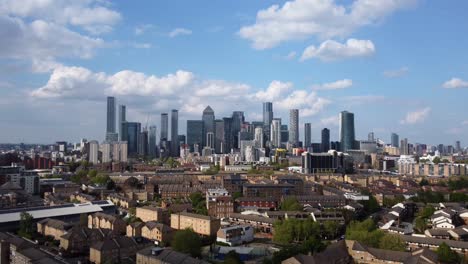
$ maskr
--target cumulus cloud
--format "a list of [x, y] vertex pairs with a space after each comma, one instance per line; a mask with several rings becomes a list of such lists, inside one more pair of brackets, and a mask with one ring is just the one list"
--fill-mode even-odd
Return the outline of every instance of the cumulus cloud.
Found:
[[70, 57], [89, 58], [93, 56], [96, 48], [102, 47], [105, 43], [101, 39], [84, 36], [59, 25], [41, 20], [36, 20], [29, 23], [24, 23], [21, 19], [2, 16], [0, 16], [0, 37], [2, 40], [0, 43], [0, 57], [12, 59], [24, 59], [64, 57]]
[[421, 109], [411, 112], [407, 113], [406, 117], [402, 120], [399, 122], [402, 124], [414, 124], [423, 122], [429, 115], [431, 110], [430, 106], [425, 108]]
[[284, 58], [287, 60], [292, 60], [296, 58], [297, 54], [295, 51], [291, 51], [291, 52], [287, 54]]
[[332, 116], [320, 119], [320, 122], [322, 126], [328, 127], [335, 126], [339, 126], [339, 124], [340, 120], [338, 115], [333, 115], [335, 116]]
[[350, 79], [341, 79], [343, 80], [338, 80], [334, 82], [327, 83], [321, 84], [317, 84], [312, 86], [312, 89], [317, 90], [332, 90], [343, 89], [351, 87], [353, 84], [352, 80]]
[[453, 78], [443, 83], [442, 87], [446, 89], [453, 89], [464, 88], [468, 88], [468, 81], [465, 81], [459, 78]]
[[183, 35], [191, 35], [192, 33], [192, 31], [188, 29], [184, 28], [177, 28], [173, 30], [167, 35], [172, 38]]
[[269, 84], [269, 85], [266, 90], [261, 90], [254, 94], [253, 96], [256, 100], [263, 101], [273, 101], [277, 100], [281, 97], [293, 87], [293, 84], [290, 82], [283, 82], [275, 80]]
[[108, 8], [104, 1], [98, 0], [88, 0], [84, 1], [68, 0], [45, 1], [41, 0], [24, 0], [20, 1], [14, 0], [3, 0], [0, 4], [0, 14], [11, 16], [44, 20], [60, 25], [70, 25], [79, 27], [93, 34], [99, 34], [111, 31], [113, 26], [121, 20], [121, 14]]
[[343, 44], [333, 40], [328, 40], [324, 42], [318, 47], [312, 46], [314, 45], [309, 46], [304, 50], [300, 60], [303, 61], [310, 59], [317, 58], [323, 61], [333, 61], [346, 59], [356, 57], [363, 57], [373, 55], [375, 52], [375, 48], [373, 43], [369, 40], [348, 39], [345, 44], [344, 42]]
[[388, 70], [383, 72], [383, 75], [388, 78], [396, 78], [401, 77], [405, 75], [409, 72], [409, 68], [405, 66], [395, 70]]
[[268, 49], [287, 41], [305, 39], [313, 36], [317, 36], [322, 39], [338, 37], [345, 37], [362, 27], [376, 24], [384, 18], [398, 10], [414, 5], [418, 0], [354, 0], [350, 6], [341, 5], [337, 4], [335, 0], [292, 0], [285, 3], [281, 6], [275, 4], [265, 9], [258, 11], [254, 24], [242, 27], [239, 31], [239, 35], [243, 38], [252, 41], [252, 46], [256, 49]]
[[316, 92], [303, 90], [293, 90], [293, 84], [289, 82], [272, 81], [266, 89], [255, 92], [249, 84], [220, 80], [200, 79], [192, 72], [180, 70], [163, 76], [157, 76], [129, 70], [123, 70], [113, 74], [101, 72], [95, 72], [83, 67], [72, 67], [60, 65], [54, 68], [47, 83], [40, 87], [29, 92], [32, 99], [52, 100], [57, 99], [102, 100], [105, 96], [112, 95], [122, 98], [139, 108], [141, 113], [151, 113], [165, 111], [170, 107], [180, 109], [182, 114], [186, 117], [197, 117], [208, 104], [217, 110], [217, 114], [228, 115], [235, 109], [258, 109], [264, 101], [271, 101], [275, 104], [276, 113], [280, 115], [286, 113], [290, 109], [295, 108], [300, 109], [302, 117], [311, 116], [320, 112], [331, 102], [327, 99], [320, 97]]

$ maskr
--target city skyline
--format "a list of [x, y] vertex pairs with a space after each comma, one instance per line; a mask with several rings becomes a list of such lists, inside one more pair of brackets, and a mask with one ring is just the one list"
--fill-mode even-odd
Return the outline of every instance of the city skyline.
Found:
[[[355, 113], [356, 139], [365, 139], [372, 130], [378, 138], [390, 141], [389, 133], [394, 132], [412, 142], [455, 144], [459, 140], [463, 143], [468, 136], [468, 120], [463, 114], [468, 109], [463, 99], [467, 97], [466, 39], [462, 26], [467, 19], [463, 12], [468, 3], [456, 1], [454, 5], [422, 1], [395, 1], [388, 5], [362, 6], [362, 13], [354, 13], [361, 1], [340, 2], [315, 0], [289, 1], [293, 15], [303, 9], [306, 23], [320, 25], [316, 31], [297, 32], [281, 27], [277, 32], [268, 31], [269, 22], [261, 16], [269, 9], [271, 20], [294, 26], [298, 22], [295, 17], [285, 15], [285, 1], [210, 3], [206, 9], [199, 9], [200, 3], [158, 3], [147, 1], [134, 6], [128, 3], [91, 1], [73, 5], [66, 2], [49, 2], [39, 5], [25, 4], [23, 13], [7, 1], [0, 10], [3, 39], [0, 66], [0, 107], [3, 132], [0, 136], [0, 142], [50, 143], [60, 139], [77, 142], [81, 138], [102, 140], [106, 115], [104, 98], [111, 95], [117, 98], [117, 105], [127, 105], [126, 119], [139, 122], [159, 126], [161, 113], [179, 108], [179, 131], [186, 131], [185, 120], [197, 119], [206, 106], [210, 105], [219, 117], [230, 116], [231, 111], [244, 110], [246, 120], [262, 121], [262, 102], [274, 102], [274, 115], [288, 125], [289, 109], [300, 109], [299, 131], [304, 131], [304, 123], [312, 124], [312, 142], [320, 142], [320, 129], [329, 127], [332, 139], [338, 139], [338, 113], [345, 110]], [[95, 17], [77, 24], [78, 14], [68, 20], [62, 18], [59, 10], [65, 8], [87, 10]], [[338, 23], [343, 32], [335, 32], [329, 22], [318, 20], [323, 15]], [[339, 19], [333, 16], [333, 8], [343, 8], [344, 15]], [[324, 5], [319, 14], [309, 11], [319, 4]], [[358, 15], [364, 23], [352, 23], [353, 15]], [[53, 35], [73, 39], [69, 43], [56, 39]], [[196, 9], [201, 18], [191, 15]], [[97, 13], [97, 7], [107, 12]]]

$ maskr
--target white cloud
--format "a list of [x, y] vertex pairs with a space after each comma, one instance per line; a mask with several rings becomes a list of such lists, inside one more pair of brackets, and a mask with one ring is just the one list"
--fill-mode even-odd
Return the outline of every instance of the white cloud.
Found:
[[346, 37], [358, 29], [364, 26], [377, 24], [384, 18], [398, 10], [414, 5], [418, 0], [355, 0], [351, 5], [347, 6], [337, 4], [334, 0], [294, 0], [286, 2], [283, 6], [273, 5], [266, 9], [258, 11], [255, 23], [252, 25], [242, 27], [239, 31], [239, 35], [243, 38], [252, 41], [252, 46], [257, 49], [265, 49], [274, 47], [281, 43], [291, 40], [299, 40], [308, 38], [312, 36], [317, 36], [322, 39], [338, 37]]
[[308, 47], [304, 50], [300, 60], [303, 61], [314, 58], [317, 58], [323, 61], [333, 61], [351, 58], [356, 57], [361, 57], [373, 55], [375, 52], [375, 48], [373, 43], [369, 40], [348, 39], [344, 44], [338, 42], [333, 40], [328, 40], [324, 42], [318, 47], [312, 45]]
[[422, 122], [428, 117], [431, 110], [430, 106], [425, 108], [421, 109], [411, 112], [407, 113], [405, 119], [401, 120], [400, 123], [403, 124], [411, 124], [420, 123]]
[[283, 110], [294, 109], [299, 109], [301, 116], [307, 117], [314, 115], [323, 110], [323, 108], [331, 103], [331, 101], [327, 99], [319, 97], [316, 92], [308, 92], [304, 90], [294, 90], [287, 96], [285, 98], [278, 101], [274, 102], [277, 107]]
[[450, 89], [467, 88], [468, 88], [468, 81], [465, 81], [459, 78], [453, 78], [445, 82], [442, 86], [443, 88]]
[[175, 94], [182, 88], [191, 83], [194, 77], [191, 72], [183, 71], [178, 71], [174, 74], [169, 74], [163, 77], [159, 77], [152, 75], [148, 76], [142, 73], [126, 70], [118, 72], [110, 76], [104, 73], [94, 73], [87, 69], [82, 67], [70, 67], [62, 66], [54, 69], [47, 84], [31, 92], [31, 96], [41, 98], [55, 98], [59, 97], [66, 98], [76, 97], [80, 98], [85, 97], [93, 98], [107, 94], [118, 95], [130, 95], [145, 96], [152, 95], [167, 96]]
[[145, 33], [147, 31], [153, 27], [153, 25], [151, 24], [143, 24], [145, 25], [140, 25], [135, 27], [134, 32], [135, 35], [141, 35]]
[[99, 34], [109, 32], [116, 23], [120, 21], [121, 15], [117, 12], [108, 8], [104, 1], [98, 0], [86, 0], [82, 1], [72, 0], [24, 0], [20, 1], [14, 0], [3, 0], [0, 4], [0, 14], [11, 16], [44, 20], [60, 25], [70, 25], [79, 27], [93, 34]]
[[322, 126], [328, 127], [335, 126], [339, 126], [339, 122], [340, 120], [338, 115], [334, 115], [329, 117], [320, 119], [320, 122]]
[[317, 84], [312, 86], [312, 89], [317, 90], [332, 90], [343, 89], [351, 87], [353, 84], [352, 80], [350, 79], [341, 79], [343, 80], [338, 80], [334, 82], [327, 83], [321, 84]]
[[104, 41], [98, 38], [93, 38], [81, 35], [66, 28], [59, 25], [41, 20], [36, 20], [29, 23], [24, 23], [21, 19], [8, 17], [0, 16], [0, 39], [3, 39], [0, 43], [0, 57], [14, 59], [48, 59], [56, 57], [70, 57], [89, 58], [93, 56], [96, 48], [103, 47]]
[[388, 78], [396, 78], [401, 77], [405, 75], [409, 72], [409, 68], [405, 66], [395, 70], [388, 70], [383, 72], [383, 75]]
[[181, 109], [181, 114], [191, 118], [198, 117], [206, 105], [211, 105], [218, 115], [230, 115], [233, 109], [255, 109], [260, 108], [262, 102], [271, 99], [275, 106], [275, 114], [286, 115], [289, 109], [294, 108], [300, 109], [302, 116], [306, 117], [321, 112], [330, 102], [329, 100], [318, 96], [316, 92], [301, 90], [293, 90], [293, 84], [289, 82], [272, 81], [266, 90], [252, 93], [252, 88], [249, 84], [221, 80], [199, 79], [191, 72], [179, 70], [174, 73], [162, 76], [148, 75], [144, 73], [126, 70], [111, 74], [101, 72], [97, 73], [83, 67], [73, 67], [58, 65], [53, 70], [47, 83], [41, 87], [31, 91], [29, 95], [33, 101], [59, 99], [100, 100], [108, 95], [113, 95], [123, 99], [137, 109], [142, 114], [159, 112], [172, 108]]
[[211, 81], [206, 81], [199, 85], [196, 89], [195, 96], [205, 97], [209, 96], [216, 97], [223, 96], [223, 97], [227, 96], [231, 96], [235, 95], [244, 94], [249, 91], [250, 87], [248, 85], [240, 83], [231, 83], [221, 80], [209, 80]]
[[192, 31], [188, 29], [182, 28], [177, 28], [173, 30], [169, 33], [169, 37], [173, 38], [178, 36], [185, 35], [191, 35], [192, 33]]
[[277, 100], [293, 87], [293, 84], [290, 82], [283, 82], [275, 80], [271, 82], [266, 90], [261, 90], [254, 94], [253, 96], [256, 100], [263, 101], [273, 101]]
[[290, 60], [294, 60], [292, 59], [296, 58], [297, 54], [295, 51], [290, 51], [292, 52], [288, 53], [289, 54], [285, 56], [285, 59]]

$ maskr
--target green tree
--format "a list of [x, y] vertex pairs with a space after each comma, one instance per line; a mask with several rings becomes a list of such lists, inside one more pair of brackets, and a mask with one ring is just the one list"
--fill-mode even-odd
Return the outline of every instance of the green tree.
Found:
[[458, 254], [452, 250], [451, 249], [447, 244], [443, 243], [442, 243], [438, 248], [436, 252], [438, 256], [438, 260], [443, 263], [458, 263], [460, 262], [460, 258]]
[[204, 200], [203, 196], [201, 192], [197, 191], [198, 192], [191, 193], [189, 197], [192, 203], [192, 206], [195, 207], [200, 203], [204, 201]]
[[35, 230], [34, 229], [35, 226], [33, 222], [33, 216], [30, 214], [26, 212], [22, 212], [20, 215], [20, 221], [18, 234], [23, 237], [30, 239], [32, 238], [32, 234], [33, 234]]
[[178, 252], [190, 254], [193, 257], [200, 257], [201, 255], [201, 249], [202, 243], [200, 237], [191, 229], [183, 229], [185, 230], [180, 230], [176, 232], [173, 239], [171, 244], [174, 250], [178, 251]]
[[92, 178], [91, 177], [91, 181], [93, 184], [100, 185], [107, 185], [108, 181], [110, 181], [110, 177], [106, 174], [99, 174]]
[[415, 220], [415, 224], [414, 226], [417, 232], [418, 231], [420, 233], [424, 233], [424, 232], [427, 228], [427, 224], [425, 219], [421, 217], [417, 217]]
[[424, 207], [418, 214], [418, 216], [424, 219], [428, 218], [433, 215], [434, 211], [435, 213], [435, 208], [432, 206], [428, 205]]
[[375, 247], [379, 247], [380, 240], [385, 234], [380, 230], [376, 229], [376, 225], [372, 219], [368, 219], [362, 222], [356, 221], [352, 221], [347, 228], [346, 233], [346, 238], [350, 240], [355, 240], [368, 246]]
[[379, 204], [376, 199], [371, 193], [367, 191], [363, 191], [362, 194], [367, 195], [369, 196], [369, 200], [364, 200], [359, 202], [364, 206], [364, 212], [367, 214], [371, 214], [376, 212], [379, 211], [380, 207]]
[[391, 234], [385, 234], [380, 240], [379, 244], [379, 248], [384, 249], [396, 251], [405, 251], [406, 247], [405, 242], [402, 240], [400, 236]]
[[241, 197], [243, 197], [243, 193], [241, 192], [234, 192], [232, 195], [233, 200], [235, 200]]
[[286, 197], [288, 198], [284, 199], [280, 207], [282, 211], [301, 211], [303, 210], [303, 206], [300, 204], [299, 203], [297, 199], [293, 197]]
[[336, 237], [338, 232], [339, 226], [339, 224], [335, 221], [326, 221], [323, 224], [323, 228], [325, 236], [326, 234], [327, 239], [331, 239]]
[[420, 186], [424, 186], [429, 185], [429, 181], [427, 179], [423, 178], [420, 182], [419, 184]]
[[234, 250], [233, 250], [231, 251], [230, 251], [226, 254], [225, 259], [223, 263], [226, 264], [241, 264], [245, 262], [241, 261], [240, 255]]
[[90, 178], [96, 177], [98, 173], [97, 170], [93, 169], [91, 170], [89, 170], [88, 175]]
[[435, 164], [439, 164], [441, 161], [440, 157], [436, 157], [434, 158], [433, 158], [432, 162]]

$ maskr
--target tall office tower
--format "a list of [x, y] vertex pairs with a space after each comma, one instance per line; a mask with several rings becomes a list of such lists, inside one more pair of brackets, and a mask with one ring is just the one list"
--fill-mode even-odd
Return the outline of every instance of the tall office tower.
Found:
[[462, 148], [461, 150], [461, 142], [460, 141], [456, 141], [455, 146], [455, 150], [457, 153], [461, 152]]
[[441, 155], [445, 154], [445, 148], [443, 144], [439, 144], [437, 147], [437, 149]]
[[267, 140], [270, 140], [270, 126], [273, 119], [273, 106], [272, 102], [264, 102], [263, 105], [263, 120], [264, 132], [267, 137]]
[[149, 127], [148, 144], [148, 154], [151, 158], [155, 158], [156, 156], [156, 138], [157, 130], [156, 126], [151, 126]]
[[233, 148], [234, 141], [233, 137], [232, 128], [233, 118], [229, 118], [225, 117], [224, 119], [223, 117], [223, 124], [224, 124], [223, 128], [224, 132], [223, 143], [223, 150], [222, 152], [226, 154], [226, 153], [230, 153], [232, 148]]
[[289, 134], [288, 125], [284, 124], [282, 124], [281, 127], [281, 132], [280, 130], [281, 136], [281, 142], [287, 144], [285, 143], [289, 142]]
[[225, 121], [217, 119], [219, 120], [215, 120], [215, 153], [219, 154], [223, 153], [222, 149], [223, 150], [222, 146], [224, 141], [224, 122]]
[[403, 138], [405, 139], [401, 140], [400, 145], [400, 155], [409, 155], [409, 151], [408, 142], [407, 138]]
[[125, 134], [123, 131], [124, 126], [123, 123], [126, 122], [126, 106], [124, 105], [119, 105], [119, 109], [118, 126], [119, 141], [124, 141], [127, 139], [123, 136], [125, 136]]
[[148, 132], [146, 128], [139, 134], [138, 147], [138, 155], [143, 156], [145, 156], [144, 157], [148, 155], [148, 145], [149, 147], [148, 140]]
[[274, 118], [271, 123], [270, 134], [270, 138], [273, 146], [278, 148], [281, 147], [281, 132], [280, 134], [281, 128], [281, 119], [279, 118]]
[[341, 147], [342, 151], [346, 151], [351, 149], [355, 149], [355, 135], [354, 118], [354, 114], [346, 111], [342, 111], [340, 114], [340, 137]]
[[299, 144], [299, 110], [297, 109], [290, 109], [289, 120], [289, 142], [293, 144], [294, 146], [298, 146]]
[[304, 146], [305, 148], [310, 147], [311, 143], [311, 123], [305, 123], [304, 126]]
[[160, 141], [167, 141], [169, 140], [168, 135], [168, 114], [166, 113], [162, 113], [161, 116], [160, 137]]
[[195, 150], [194, 146], [196, 145], [201, 146], [203, 141], [204, 122], [203, 120], [187, 120], [187, 145], [189, 145], [191, 153], [192, 152], [196, 151]]
[[374, 142], [375, 140], [374, 132], [369, 132], [368, 135], [368, 141], [370, 141]]
[[179, 150], [178, 133], [178, 110], [174, 109], [171, 112], [171, 155], [174, 157], [178, 157], [180, 149]]
[[89, 142], [89, 150], [88, 161], [93, 164], [97, 164], [98, 163], [99, 151], [99, 143], [95, 140], [93, 140]]
[[399, 146], [399, 135], [395, 133], [391, 133], [391, 146], [394, 147], [398, 148]]
[[239, 148], [239, 141], [240, 143], [239, 135], [240, 130], [241, 132], [242, 125], [243, 125], [245, 121], [244, 112], [242, 111], [234, 111], [232, 115], [232, 122], [231, 131], [233, 140], [232, 144], [232, 148]]
[[207, 106], [204, 110], [202, 115], [202, 119], [204, 124], [203, 139], [203, 147], [208, 145], [207, 144], [206, 140], [207, 138], [206, 134], [211, 132], [214, 133], [215, 127], [214, 129], [215, 123], [215, 114], [213, 110], [210, 106]]
[[209, 149], [214, 149], [215, 145], [215, 136], [214, 132], [208, 132], [206, 135], [206, 147], [211, 148]]
[[106, 141], [117, 141], [118, 139], [118, 134], [117, 136], [115, 125], [116, 127], [116, 102], [114, 97], [107, 97], [107, 122], [106, 137]]
[[263, 128], [261, 127], [256, 127], [255, 129], [255, 133], [254, 137], [255, 145], [256, 148], [264, 148], [264, 139]]
[[[323, 128], [321, 132], [321, 151], [324, 152], [328, 152], [330, 149], [330, 130], [327, 128]], [[334, 148], [337, 150], [340, 150], [336, 148]]]
[[111, 144], [112, 143], [104, 141], [100, 146], [100, 150], [102, 154], [101, 160], [103, 164], [104, 163], [112, 162], [111, 153]]
[[127, 135], [128, 151], [128, 156], [133, 156], [133, 157], [138, 155], [138, 149], [141, 130], [141, 124], [136, 122], [124, 122], [125, 126]]

